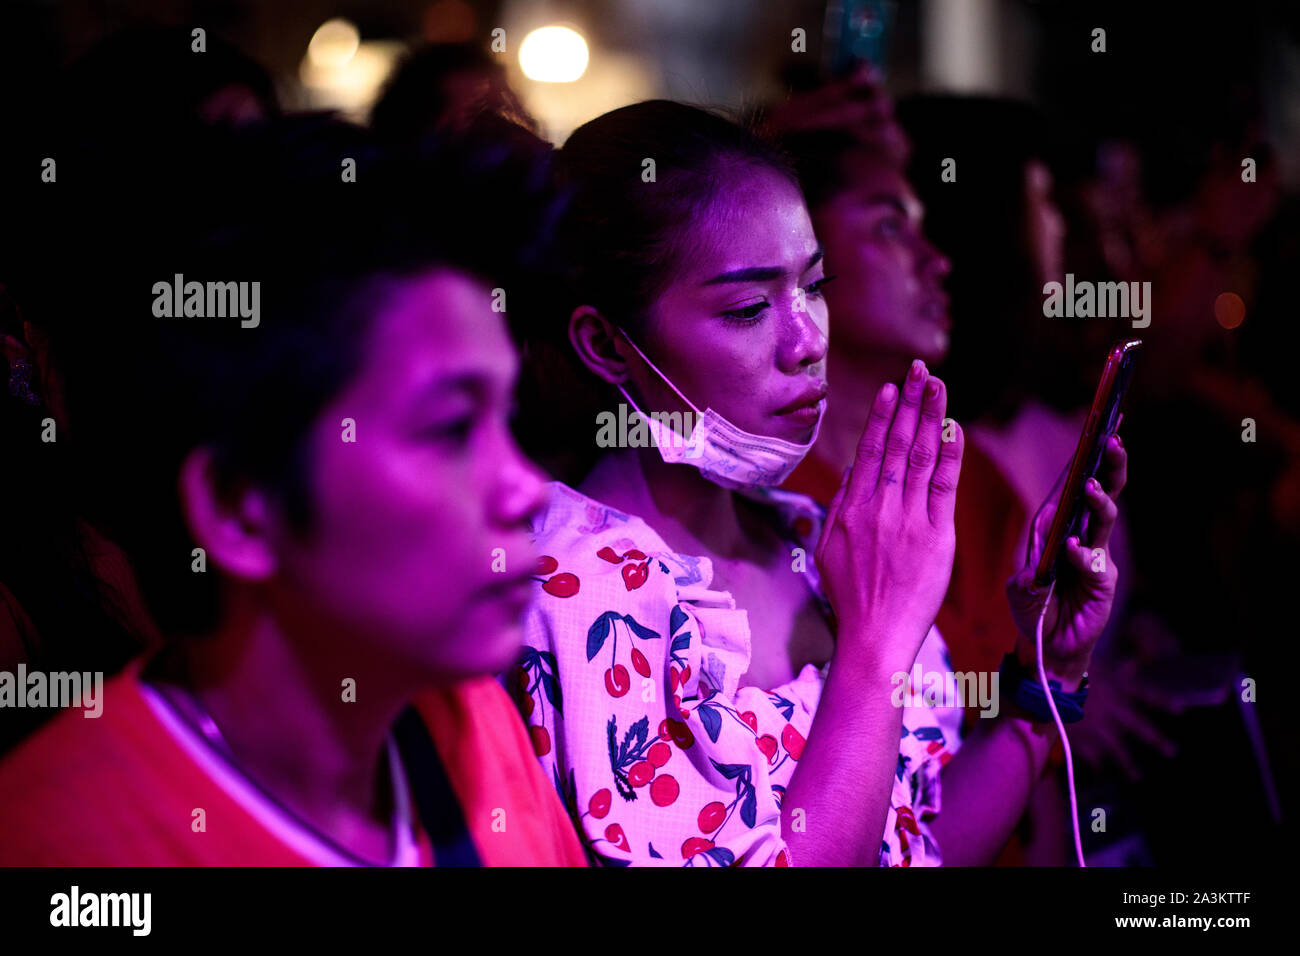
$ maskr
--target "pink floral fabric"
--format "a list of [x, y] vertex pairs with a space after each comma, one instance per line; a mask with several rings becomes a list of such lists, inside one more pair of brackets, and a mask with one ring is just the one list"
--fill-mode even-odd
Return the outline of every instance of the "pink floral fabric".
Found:
[[[542, 555], [538, 568], [539, 592], [525, 619], [525, 654], [506, 680], [530, 729], [534, 747], [593, 859], [604, 865], [789, 865], [793, 862], [781, 833], [780, 808], [815, 713], [825, 673], [810, 663], [789, 683], [769, 689], [738, 686], [750, 663], [750, 622], [728, 592], [711, 590], [712, 568], [708, 557], [675, 554], [644, 521], [601, 504], [558, 482], [550, 483], [547, 505], [532, 528]], [[939, 771], [959, 745], [960, 708], [905, 707], [894, 790], [880, 857], [882, 865], [937, 865], [941, 858], [926, 824], [939, 810]], [[772, 519], [794, 547], [804, 548], [809, 584], [828, 612], [812, 556], [824, 513], [811, 499], [788, 492], [764, 489], [749, 494], [771, 506]], [[924, 668], [945, 668], [946, 647], [933, 629], [919, 657]]]

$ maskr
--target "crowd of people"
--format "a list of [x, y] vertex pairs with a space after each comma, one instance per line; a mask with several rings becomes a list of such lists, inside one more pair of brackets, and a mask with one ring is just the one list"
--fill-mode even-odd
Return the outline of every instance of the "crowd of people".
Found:
[[[1106, 782], [1173, 754], [1172, 714], [1204, 688], [1153, 682], [1141, 668], [1178, 657], [1184, 578], [1164, 563], [1186, 533], [1148, 486], [1146, 520], [1118, 506], [1132, 442], [1112, 437], [1050, 591], [1034, 575], [1112, 326], [1044, 319], [1041, 287], [1087, 256], [1119, 278], [1186, 274], [1205, 228], [1162, 231], [1139, 193], [1119, 191], [1124, 143], [1101, 144], [1097, 168], [1055, 182], [1051, 131], [1031, 107], [1009, 101], [920, 96], [895, 107], [870, 69], [798, 93], [745, 124], [699, 106], [649, 100], [595, 117], [556, 148], [545, 141], [491, 57], [467, 46], [426, 47], [399, 67], [365, 125], [281, 110], [267, 75], [233, 48], [189, 56], [187, 34], [157, 30], [118, 38], [76, 64], [4, 174], [13, 196], [0, 255], [0, 335], [9, 386], [1, 399], [0, 673], [56, 675], [107, 675], [94, 707], [0, 706], [0, 865], [1061, 865], [1074, 858], [1060, 731], [1044, 711], [1016, 703], [1013, 681], [1040, 668], [1084, 718], [1069, 729], [1093, 803], [1126, 804]], [[1274, 213], [1276, 184], [1249, 210], [1233, 205], [1221, 160], [1182, 216], [1219, 216], [1215, 263], [1243, 253]], [[1198, 379], [1154, 368], [1140, 407], [1201, 400], [1233, 372], [1215, 352], [1152, 324]], [[1001, 675], [1000, 699], [934, 700], [920, 676]], [[594, 423], [620, 405], [654, 440], [606, 445]], [[1185, 467], [1167, 435], [1140, 443], [1161, 481]], [[989, 144], [948, 184], [939, 172], [955, 138]], [[1288, 468], [1269, 502], [1293, 520], [1294, 481]], [[1189, 291], [1169, 312], [1199, 307]], [[162, 61], [175, 82], [150, 81]]]

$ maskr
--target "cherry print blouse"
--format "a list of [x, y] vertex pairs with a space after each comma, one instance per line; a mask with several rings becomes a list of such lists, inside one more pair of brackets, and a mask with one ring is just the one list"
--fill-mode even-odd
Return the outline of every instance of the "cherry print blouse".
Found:
[[[730, 593], [710, 589], [712, 567], [708, 557], [676, 554], [644, 521], [599, 503], [559, 482], [552, 482], [532, 532], [539, 548], [538, 593], [525, 618], [525, 646], [521, 664], [506, 675], [548, 779], [552, 779], [592, 859], [604, 865], [718, 866], [795, 864], [781, 835], [781, 804], [804, 746], [824, 682], [824, 670], [809, 663], [791, 682], [769, 689], [738, 685], [750, 664], [750, 624]], [[881, 865], [939, 865], [941, 856], [926, 824], [939, 810], [939, 771], [959, 746], [960, 708], [925, 707], [909, 685], [893, 792], [880, 854]], [[792, 568], [803, 568], [814, 594], [828, 614], [812, 556], [825, 512], [810, 498], [786, 491], [763, 489], [745, 493], [770, 506], [774, 522], [791, 543]], [[924, 670], [950, 670], [942, 637], [933, 628], [917, 658]]]

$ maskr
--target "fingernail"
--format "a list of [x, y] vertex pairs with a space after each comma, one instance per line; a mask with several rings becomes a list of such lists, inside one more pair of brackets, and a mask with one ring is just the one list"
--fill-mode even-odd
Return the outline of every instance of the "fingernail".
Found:
[[915, 382], [921, 380], [925, 367], [924, 362], [917, 358], [912, 364], [909, 373], [909, 379]]
[[925, 390], [927, 395], [932, 398], [938, 395], [939, 389], [939, 385], [938, 380], [932, 377], [927, 382]]
[[886, 402], [893, 402], [896, 392], [895, 386], [891, 382], [886, 382], [881, 388], [878, 396], [881, 401]]
[[1123, 448], [1123, 444], [1122, 439], [1118, 432], [1113, 434], [1113, 440], [1117, 447]]
[[1088, 482], [1089, 489], [1095, 492], [1100, 491], [1101, 487], [1098, 481], [1094, 478], [1090, 478]]

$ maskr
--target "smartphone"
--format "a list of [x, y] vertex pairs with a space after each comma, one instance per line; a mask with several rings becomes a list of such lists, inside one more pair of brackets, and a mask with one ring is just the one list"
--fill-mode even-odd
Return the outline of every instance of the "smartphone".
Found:
[[1117, 342], [1110, 350], [1100, 381], [1073, 457], [1059, 503], [1036, 569], [1035, 584], [1046, 585], [1054, 580], [1064, 544], [1067, 538], [1081, 534], [1085, 510], [1084, 491], [1087, 481], [1095, 476], [1100, 466], [1107, 442], [1118, 426], [1123, 402], [1132, 374], [1137, 354], [1143, 344], [1139, 338]]
[[861, 62], [870, 63], [878, 69], [883, 80], [886, 69], [896, 10], [896, 0], [828, 0], [823, 37], [823, 69], [828, 77], [840, 77], [850, 72]]

